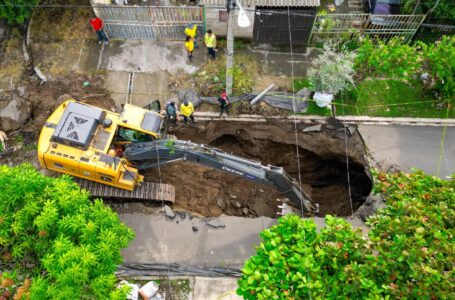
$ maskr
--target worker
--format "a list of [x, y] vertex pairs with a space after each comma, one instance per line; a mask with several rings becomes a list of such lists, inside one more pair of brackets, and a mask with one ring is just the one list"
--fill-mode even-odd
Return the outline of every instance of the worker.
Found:
[[192, 58], [193, 58], [192, 54], [194, 49], [194, 39], [187, 35], [185, 43], [185, 48], [187, 52], [188, 56], [190, 62], [192, 62]]
[[215, 59], [216, 53], [216, 38], [215, 34], [213, 34], [212, 30], [208, 29], [204, 39], [204, 41], [208, 51], [208, 55], [212, 57], [212, 59]]
[[185, 125], [189, 124], [188, 123], [188, 118], [190, 118], [192, 123], [195, 123], [193, 114], [194, 112], [194, 107], [192, 103], [185, 99], [181, 105], [180, 108], [180, 112], [183, 116]]
[[104, 23], [102, 19], [97, 17], [95, 17], [90, 20], [90, 23], [98, 38], [99, 44], [101, 44], [104, 42], [107, 46], [108, 42], [108, 39], [103, 29]]
[[229, 110], [230, 102], [228, 97], [226, 93], [224, 92], [223, 92], [218, 99], [220, 109], [220, 113], [219, 117], [221, 118], [223, 111], [225, 111], [228, 117], [229, 115]]
[[194, 43], [194, 48], [198, 49], [196, 37], [197, 37], [197, 24], [189, 24], [185, 29], [184, 33], [185, 33], [186, 36], [190, 36], [193, 39]]
[[175, 124], [179, 121], [178, 115], [177, 108], [174, 101], [169, 101], [165, 108], [165, 112], [168, 120]]

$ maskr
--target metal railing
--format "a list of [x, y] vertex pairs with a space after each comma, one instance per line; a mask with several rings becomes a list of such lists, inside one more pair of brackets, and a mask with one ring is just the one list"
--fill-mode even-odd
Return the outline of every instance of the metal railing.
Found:
[[94, 9], [97, 15], [103, 19], [105, 24], [104, 28], [109, 36], [113, 38], [136, 39], [169, 40], [184, 40], [184, 28], [189, 24], [203, 24], [203, 17], [202, 8], [198, 7], [182, 6], [124, 6], [102, 5], [95, 5]]
[[312, 44], [326, 40], [332, 40], [349, 39], [351, 35], [367, 36], [374, 39], [379, 39], [386, 42], [394, 37], [403, 37], [405, 42], [410, 42], [416, 33], [424, 19], [426, 15], [383, 15], [361, 14], [332, 14], [330, 15], [320, 15], [316, 17], [312, 31], [311, 40]]

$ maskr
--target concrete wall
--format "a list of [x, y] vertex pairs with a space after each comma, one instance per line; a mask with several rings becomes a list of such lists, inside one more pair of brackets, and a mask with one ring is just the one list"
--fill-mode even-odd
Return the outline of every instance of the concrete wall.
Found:
[[[205, 9], [206, 23], [207, 29], [211, 29], [217, 36], [221, 37], [225, 37], [227, 32], [227, 21], [223, 22], [219, 22], [219, 12], [222, 11], [226, 12], [226, 8], [214, 7], [206, 7]], [[254, 17], [255, 16], [254, 11], [245, 11], [251, 23], [251, 26], [247, 28], [241, 28], [237, 26], [237, 22], [235, 25], [234, 32], [234, 36], [237, 38], [241, 38], [252, 39], [253, 35], [253, 31]], [[236, 10], [236, 21], [239, 11], [240, 10]]]

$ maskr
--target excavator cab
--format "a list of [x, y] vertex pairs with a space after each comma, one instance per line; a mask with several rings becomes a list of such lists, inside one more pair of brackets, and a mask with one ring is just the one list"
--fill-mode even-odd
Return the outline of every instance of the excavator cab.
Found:
[[163, 117], [158, 113], [127, 104], [120, 115], [109, 111], [72, 100], [68, 100], [60, 105], [47, 120], [41, 132], [38, 147], [38, 156], [40, 163], [44, 168], [132, 191], [136, 185], [144, 180], [137, 170], [122, 156], [127, 144], [153, 141], [162, 137], [160, 133], [163, 123]]

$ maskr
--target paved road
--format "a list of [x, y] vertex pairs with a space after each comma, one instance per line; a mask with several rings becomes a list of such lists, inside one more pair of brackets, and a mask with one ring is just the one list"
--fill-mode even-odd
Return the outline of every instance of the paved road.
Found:
[[412, 168], [420, 169], [430, 174], [437, 175], [443, 178], [455, 172], [455, 127], [446, 127], [446, 134], [441, 153], [441, 139], [444, 127], [423, 126], [375, 125], [359, 125], [359, 131], [363, 136], [369, 150], [376, 161], [387, 166], [392, 165], [396, 165], [401, 169], [408, 170]]

